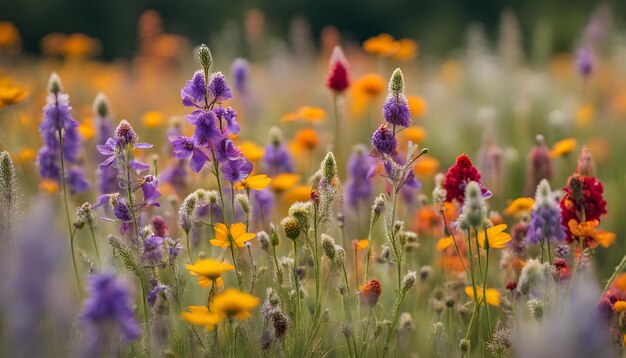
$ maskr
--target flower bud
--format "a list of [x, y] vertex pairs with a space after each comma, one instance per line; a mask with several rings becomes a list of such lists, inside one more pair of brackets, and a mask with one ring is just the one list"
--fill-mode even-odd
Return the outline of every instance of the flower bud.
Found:
[[200, 63], [206, 74], [209, 71], [213, 61], [212, 55], [210, 49], [205, 45], [207, 44], [201, 44], [197, 52]]
[[56, 72], [52, 72], [49, 78], [48, 85], [47, 89], [49, 93], [54, 94], [56, 95], [62, 91], [62, 84], [60, 79]]
[[416, 281], [416, 272], [414, 271], [409, 271], [404, 277], [402, 280], [402, 289], [406, 291], [413, 287]]
[[335, 242], [333, 238], [325, 234], [321, 234], [321, 239], [322, 247], [326, 255], [330, 260], [334, 260], [336, 252], [335, 249]]
[[471, 347], [470, 342], [470, 341], [466, 339], [461, 339], [459, 343], [459, 350], [460, 350], [462, 354], [468, 353]]
[[286, 236], [291, 240], [295, 240], [299, 237], [301, 229], [299, 224], [297, 220], [290, 216], [284, 218], [281, 222], [284, 231]]

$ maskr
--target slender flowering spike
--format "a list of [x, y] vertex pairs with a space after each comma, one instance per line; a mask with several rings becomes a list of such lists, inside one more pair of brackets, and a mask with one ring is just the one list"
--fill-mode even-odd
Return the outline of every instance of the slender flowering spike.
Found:
[[415, 271], [409, 271], [404, 277], [402, 280], [402, 289], [406, 291], [413, 287], [417, 279]]
[[384, 125], [381, 125], [374, 133], [372, 137], [372, 143], [378, 152], [389, 155], [393, 155], [396, 153], [397, 141], [394, 133], [388, 128]]
[[213, 61], [212, 55], [210, 49], [205, 45], [207, 44], [201, 44], [198, 50], [198, 56], [200, 63], [206, 73], [207, 72], [209, 71]]
[[109, 346], [106, 341], [120, 332], [125, 341], [132, 341], [138, 338], [142, 332], [137, 323], [131, 303], [131, 296], [124, 282], [119, 279], [112, 273], [102, 273], [91, 276], [89, 284], [90, 297], [85, 301], [83, 311], [81, 315], [81, 320], [90, 331], [91, 335], [85, 335], [86, 339], [91, 339], [84, 347], [90, 355], [108, 354], [110, 352], [99, 352], [100, 348]]
[[164, 238], [157, 236], [151, 236], [144, 240], [143, 245], [143, 250], [141, 258], [142, 263], [146, 264], [147, 263], [154, 265], [160, 265], [163, 257], [163, 250]]
[[322, 247], [326, 255], [331, 261], [334, 260], [336, 252], [335, 249], [336, 244], [333, 238], [325, 234], [321, 234], [321, 239]]
[[576, 63], [579, 74], [584, 78], [588, 78], [592, 73], [594, 69], [594, 58], [592, 53], [590, 49], [586, 47], [583, 47], [578, 50]]
[[125, 120], [121, 120], [118, 126], [115, 131], [114, 136], [115, 141], [118, 148], [123, 148], [134, 145], [136, 142], [138, 137], [130, 124]]
[[62, 90], [62, 84], [60, 79], [56, 72], [52, 72], [48, 82], [47, 91], [52, 94], [59, 94]]
[[485, 223], [487, 216], [486, 206], [485, 206], [480, 186], [476, 181], [472, 181], [466, 185], [463, 208], [461, 216], [459, 218], [459, 223], [463, 229], [473, 228], [476, 229], [481, 229]]
[[240, 93], [245, 95], [247, 93], [248, 89], [249, 63], [245, 59], [241, 58], [236, 58], [233, 63], [231, 67], [231, 73], [233, 77], [234, 87], [236, 91]]
[[12, 159], [8, 152], [4, 151], [0, 155], [0, 234], [2, 234], [4, 238], [9, 238], [12, 230], [12, 225], [17, 215], [17, 202], [18, 198], [17, 194], [17, 185], [15, 169]]
[[273, 176], [283, 173], [290, 173], [294, 171], [292, 159], [283, 141], [282, 131], [277, 127], [272, 127], [269, 131], [270, 142], [266, 147], [263, 159], [268, 175]]
[[332, 183], [337, 176], [337, 164], [333, 152], [328, 152], [321, 164], [321, 168], [320, 169], [323, 175], [323, 176], [327, 183]]
[[411, 114], [407, 99], [404, 93], [404, 79], [401, 71], [398, 67], [392, 74], [389, 84], [389, 94], [383, 106], [383, 111], [384, 119], [393, 126], [400, 125], [398, 126], [408, 127], [411, 122]]
[[326, 82], [326, 86], [330, 89], [338, 93], [342, 93], [348, 88], [350, 83], [348, 69], [349, 71], [349, 66], [347, 61], [340, 46], [335, 46], [332, 53], [330, 61], [330, 71], [327, 78]]
[[527, 164], [526, 194], [531, 195], [542, 179], [551, 180], [553, 175], [553, 165], [552, 158], [549, 153], [550, 151], [546, 144], [543, 135], [537, 135], [536, 140], [537, 143], [528, 155]]
[[169, 230], [168, 225], [163, 217], [158, 215], [155, 215], [152, 219], [152, 226], [154, 231], [154, 235], [162, 237], [167, 237], [168, 233]]
[[220, 72], [216, 72], [210, 76], [208, 85], [209, 93], [214, 101], [219, 102], [232, 98], [232, 95], [230, 89], [227, 84], [222, 73]]
[[357, 145], [348, 163], [348, 172], [349, 174], [345, 192], [346, 202], [351, 208], [356, 208], [359, 202], [367, 202], [370, 198], [372, 194], [372, 184], [368, 174], [370, 168], [373, 164], [373, 160], [366, 151], [365, 145]]
[[537, 188], [535, 199], [535, 203], [532, 210], [531, 218], [526, 237], [527, 243], [535, 244], [546, 241], [558, 243], [563, 241], [565, 237], [564, 229], [560, 222], [561, 216], [561, 210], [556, 199], [553, 194], [548, 181], [543, 179]]
[[190, 193], [184, 200], [180, 207], [179, 212], [179, 223], [185, 232], [188, 233], [191, 229], [193, 214], [197, 207], [197, 195], [194, 193]]

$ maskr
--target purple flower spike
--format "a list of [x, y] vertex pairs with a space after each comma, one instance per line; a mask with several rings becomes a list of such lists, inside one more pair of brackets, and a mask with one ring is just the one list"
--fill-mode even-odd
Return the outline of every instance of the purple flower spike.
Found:
[[385, 120], [392, 125], [396, 125], [406, 127], [410, 126], [411, 120], [411, 115], [407, 100], [405, 96], [402, 94], [397, 96], [391, 95], [387, 98], [383, 106], [383, 115]]
[[233, 161], [241, 158], [242, 154], [239, 148], [235, 146], [231, 139], [224, 139], [217, 143], [214, 149], [215, 151], [216, 160], [221, 163], [229, 161]]
[[214, 100], [218, 102], [232, 98], [232, 95], [230, 89], [227, 84], [222, 73], [217, 71], [216, 73], [212, 74], [209, 80], [208, 88], [210, 93]]
[[141, 258], [141, 263], [149, 263], [155, 265], [161, 264], [161, 261], [163, 257], [163, 248], [164, 238], [157, 236], [151, 236], [144, 240], [143, 247], [143, 252]]
[[388, 128], [384, 125], [381, 125], [374, 133], [372, 137], [372, 143], [376, 149], [380, 152], [388, 155], [392, 155], [395, 153], [397, 145], [397, 140], [394, 133]]
[[198, 71], [194, 73], [192, 80], [187, 81], [185, 87], [182, 88], [180, 94], [183, 101], [183, 105], [188, 106], [202, 107], [204, 104], [203, 102], [205, 98], [206, 93], [206, 89], [205, 84], [204, 75], [202, 71]]

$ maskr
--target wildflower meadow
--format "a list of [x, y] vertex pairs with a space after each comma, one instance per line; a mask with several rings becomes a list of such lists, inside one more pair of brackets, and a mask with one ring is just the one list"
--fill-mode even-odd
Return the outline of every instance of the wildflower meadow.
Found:
[[361, 39], [330, 25], [314, 33], [304, 18], [295, 19], [287, 33], [274, 38], [261, 10], [248, 11], [243, 25], [230, 25], [198, 42], [166, 30], [161, 13], [148, 9], [136, 20], [136, 52], [131, 56], [105, 60], [100, 53], [110, 45], [90, 34], [53, 32], [38, 39], [37, 52], [25, 50], [27, 30], [0, 16], [0, 270], [0, 357], [626, 357], [626, 226], [621, 219], [626, 207], [626, 29], [609, 7], [601, 6], [586, 15], [586, 26], [566, 29], [575, 35], [565, 48], [551, 45], [550, 27], [523, 27], [512, 9], [503, 9], [495, 35], [474, 24], [467, 29], [463, 45], [444, 55], [428, 53], [415, 38], [374, 32]]

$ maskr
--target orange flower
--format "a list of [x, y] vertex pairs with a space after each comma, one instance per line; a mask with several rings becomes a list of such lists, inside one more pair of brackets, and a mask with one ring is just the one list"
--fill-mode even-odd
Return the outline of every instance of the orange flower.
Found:
[[317, 146], [319, 141], [318, 136], [316, 131], [310, 128], [303, 128], [296, 133], [294, 141], [294, 145], [297, 150], [303, 150], [312, 151]]
[[143, 125], [148, 128], [156, 128], [160, 126], [164, 123], [165, 119], [165, 117], [162, 112], [156, 111], [151, 111], [144, 113], [141, 120]]
[[526, 197], [521, 197], [523, 198], [518, 198], [512, 201], [506, 209], [505, 208], [504, 214], [508, 216], [512, 216], [524, 213], [529, 213], [534, 205], [534, 199]]
[[18, 86], [12, 85], [8, 85], [0, 87], [0, 108], [8, 107], [9, 106], [14, 105], [22, 101], [28, 96], [28, 92], [23, 88]]
[[42, 180], [39, 184], [39, 190], [46, 193], [53, 194], [58, 192], [59, 188], [58, 182], [54, 180], [44, 179], [46, 180]]
[[437, 250], [442, 251], [450, 247], [454, 244], [454, 240], [452, 236], [447, 236], [449, 237], [441, 238], [439, 239], [436, 245]]
[[1, 21], [0, 24], [0, 49], [14, 50], [19, 49], [21, 38], [19, 31], [15, 25], [11, 22]]
[[370, 307], [374, 307], [377, 303], [379, 299], [382, 292], [382, 287], [379, 281], [375, 278], [365, 282], [364, 284], [359, 286], [359, 294], [361, 303]]
[[239, 148], [245, 158], [252, 162], [257, 161], [263, 157], [264, 153], [264, 148], [260, 147], [256, 143], [249, 141], [244, 141], [239, 144]]
[[297, 184], [301, 177], [300, 175], [291, 173], [283, 173], [279, 174], [273, 178], [271, 184], [272, 188], [275, 192], [279, 193], [283, 192], [292, 188]]
[[35, 150], [31, 148], [25, 148], [21, 150], [15, 155], [15, 161], [18, 163], [29, 163], [33, 161], [36, 157], [37, 154]]
[[581, 126], [587, 126], [592, 121], [595, 116], [595, 107], [591, 104], [584, 104], [579, 107], [576, 113], [576, 122]]
[[363, 240], [354, 240], [353, 239], [352, 244], [358, 251], [363, 250], [367, 248], [368, 246], [369, 240], [365, 239], [361, 239]]
[[223, 223], [219, 223], [214, 226], [215, 238], [210, 240], [210, 243], [214, 246], [225, 248], [230, 247], [231, 243], [235, 247], [242, 248], [246, 242], [254, 238], [256, 234], [252, 233], [246, 233], [246, 227], [244, 223], [239, 223], [231, 224], [229, 230]]
[[305, 202], [311, 199], [311, 188], [306, 185], [299, 185], [286, 192], [283, 198], [283, 202], [288, 206], [296, 202]]
[[284, 122], [289, 122], [299, 120], [303, 120], [312, 123], [320, 122], [326, 119], [327, 116], [325, 111], [321, 108], [317, 107], [306, 106], [302, 106], [295, 112], [288, 113], [282, 116], [281, 116], [280, 120]]
[[215, 282], [219, 286], [223, 286], [223, 280], [221, 276], [224, 272], [234, 270], [235, 266], [212, 259], [199, 259], [193, 264], [186, 264], [185, 267], [191, 275], [197, 276], [199, 285], [203, 287], [210, 287]]
[[433, 230], [441, 225], [441, 218], [439, 213], [434, 210], [431, 206], [422, 206], [418, 211], [415, 216], [413, 226], [417, 232], [421, 234], [428, 235], [432, 234]]
[[379, 34], [379, 35], [371, 37], [363, 42], [363, 50], [366, 52], [382, 56], [389, 56], [394, 54], [397, 50], [399, 45], [391, 35], [384, 33]]
[[88, 140], [92, 138], [95, 134], [95, 129], [93, 123], [93, 119], [90, 117], [88, 117], [82, 121], [79, 125], [78, 130], [85, 140]]
[[613, 309], [618, 313], [626, 311], [626, 301], [621, 300], [617, 300], [613, 305]]
[[568, 222], [568, 226], [571, 232], [574, 236], [583, 237], [594, 237], [596, 233], [596, 229], [599, 224], [599, 220], [595, 220], [579, 223], [574, 219], [572, 219]]
[[[497, 307], [500, 305], [500, 293], [498, 290], [490, 288], [485, 289], [486, 300], [487, 304]], [[477, 301], [482, 301], [483, 297], [483, 290], [480, 286], [476, 286], [476, 291]], [[467, 296], [474, 300], [474, 292], [472, 286], [468, 286], [464, 289]]]
[[422, 143], [425, 139], [427, 135], [426, 131], [423, 127], [419, 126], [412, 126], [402, 130], [399, 134], [406, 142], [410, 141], [414, 143], [414, 144], [418, 144]]
[[222, 321], [225, 317], [220, 313], [212, 312], [205, 306], [188, 306], [188, 312], [182, 312], [182, 318], [192, 324], [204, 326], [208, 329], [212, 329]]
[[605, 248], [607, 248], [612, 245], [616, 238], [616, 234], [615, 233], [602, 230], [597, 230], [594, 239], [597, 243]]
[[401, 39], [395, 42], [396, 51], [393, 55], [394, 59], [402, 61], [406, 61], [413, 60], [417, 55], [418, 47], [416, 42], [410, 39]]
[[425, 116], [427, 112], [427, 104], [423, 97], [415, 95], [411, 96], [407, 96], [408, 103], [411, 113], [412, 117], [417, 118], [421, 118]]

